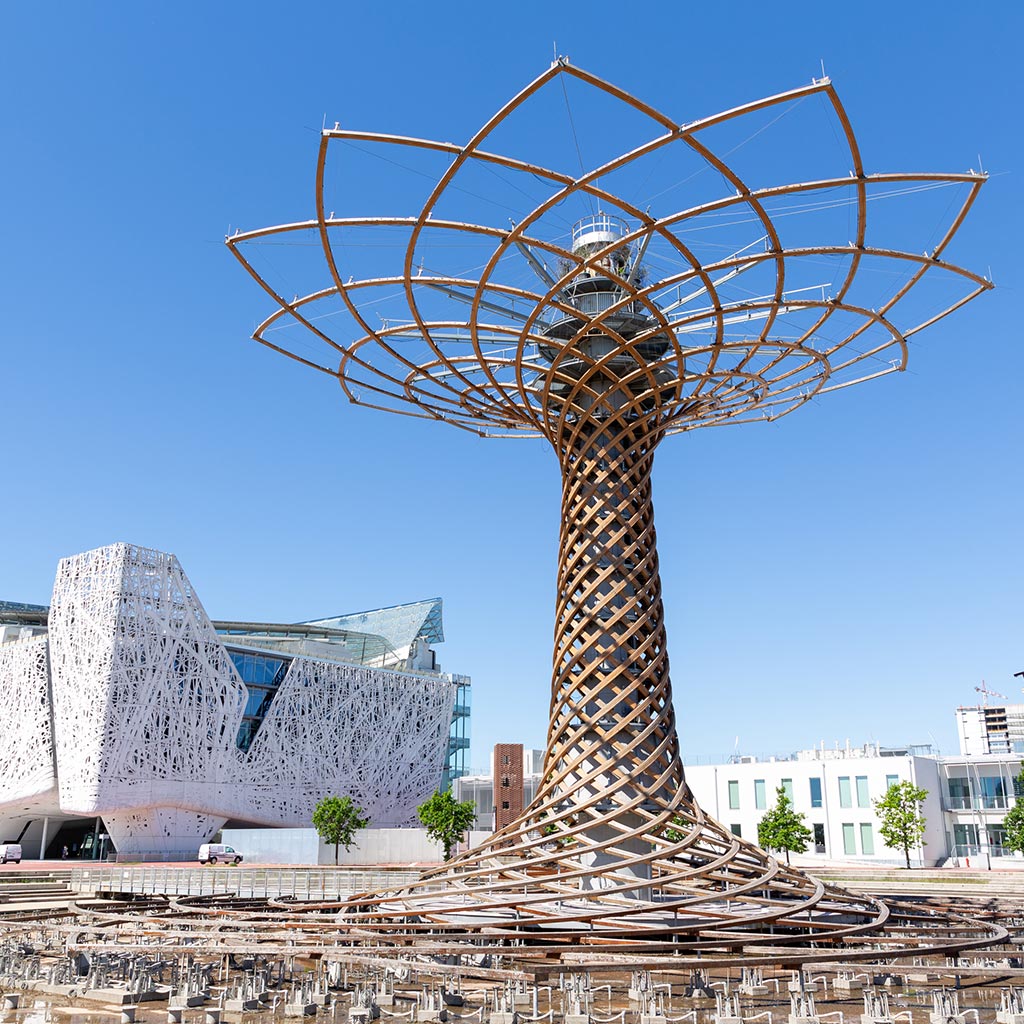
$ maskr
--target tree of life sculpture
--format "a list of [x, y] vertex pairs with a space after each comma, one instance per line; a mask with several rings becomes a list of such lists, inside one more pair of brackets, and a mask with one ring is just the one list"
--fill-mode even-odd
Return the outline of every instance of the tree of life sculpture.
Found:
[[[938, 922], [822, 884], [779, 862], [705, 815], [687, 788], [676, 738], [651, 495], [654, 450], [667, 435], [699, 427], [777, 418], [830, 391], [905, 368], [911, 336], [991, 286], [987, 279], [944, 263], [943, 254], [985, 179], [979, 174], [867, 174], [846, 114], [828, 79], [684, 125], [561, 58], [500, 110], [464, 145], [342, 129], [323, 130], [316, 176], [316, 219], [232, 235], [229, 248], [280, 307], [254, 333], [256, 340], [338, 380], [352, 402], [447, 422], [485, 435], [541, 436], [553, 445], [563, 484], [551, 708], [542, 784], [523, 816], [479, 846], [403, 890], [359, 898], [344, 917], [356, 935], [388, 944], [426, 940], [523, 941], [564, 951], [612, 942], [619, 949], [807, 960], [809, 943], [855, 955], [956, 948], [993, 941], [1000, 929], [969, 922]], [[841, 170], [809, 181], [754, 183], [725, 156], [740, 152], [806, 101], [830, 124]], [[609, 107], [609, 137], [633, 133], [636, 142], [585, 169], [577, 137], [560, 165], [499, 151], [496, 142], [552, 148], [556, 134], [536, 127], [524, 142], [509, 126], [564, 95], [570, 118], [561, 141], [575, 135], [567, 83]], [[369, 154], [429, 181], [420, 212], [406, 216], [335, 215], [330, 206], [352, 201], [351, 191], [329, 200], [330, 157], [340, 146], [349, 162]], [[939, 190], [955, 195], [954, 212], [926, 253], [887, 243], [869, 232], [868, 206]], [[322, 284], [289, 301], [257, 261], [276, 243], [275, 254], [315, 252], [328, 273]], [[499, 224], [452, 215], [450, 207], [507, 207], [518, 195], [519, 215]], [[679, 165], [679, 172], [654, 199], [667, 209], [656, 216], [641, 197], [653, 174]], [[682, 208], [670, 205], [680, 191], [698, 199]], [[909, 300], [925, 284], [926, 310]], [[373, 248], [395, 248], [392, 266]]]

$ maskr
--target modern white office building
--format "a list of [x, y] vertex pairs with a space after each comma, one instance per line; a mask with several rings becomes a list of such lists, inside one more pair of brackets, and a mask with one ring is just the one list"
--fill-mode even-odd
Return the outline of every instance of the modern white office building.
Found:
[[[741, 837], [756, 843], [758, 822], [776, 802], [779, 786], [784, 789], [814, 837], [806, 853], [793, 856], [793, 861], [806, 866], [831, 862], [871, 865], [903, 865], [903, 852], [885, 847], [874, 804], [894, 782], [908, 781], [928, 792], [922, 810], [926, 823], [923, 845], [910, 853], [912, 866], [954, 865], [1024, 867], [1024, 859], [1003, 849], [1003, 819], [1019, 795], [1014, 782], [1022, 767], [1020, 754], [938, 757], [927, 745], [886, 748], [872, 744], [862, 747], [816, 748], [779, 756], [737, 756], [718, 764], [686, 764], [686, 779], [701, 807]], [[484, 827], [493, 820], [493, 784], [489, 774], [472, 774], [459, 779], [454, 790], [456, 797], [476, 803], [478, 827]], [[541, 776], [540, 751], [525, 751], [524, 787], [528, 802]]]
[[956, 709], [957, 726], [961, 755], [976, 756], [1024, 754], [1024, 704], [986, 705], [962, 706]]
[[873, 746], [862, 748], [812, 749], [795, 753], [787, 758], [737, 758], [727, 764], [686, 766], [686, 777], [703, 809], [740, 836], [756, 843], [758, 822], [776, 802], [777, 789], [783, 788], [813, 834], [812, 845], [797, 861], [835, 860], [903, 863], [903, 853], [885, 848], [879, 832], [880, 824], [873, 805], [893, 783], [908, 781], [929, 791], [923, 810], [927, 825], [924, 848], [911, 852], [911, 863], [933, 864], [945, 851], [940, 793], [934, 782], [935, 759], [914, 748], [888, 750]]
[[328, 795], [351, 795], [378, 828], [413, 824], [417, 804], [462, 771], [468, 745], [469, 679], [441, 672], [432, 646], [443, 640], [440, 599], [297, 624], [211, 622], [175, 556], [123, 543], [66, 558], [59, 564], [51, 606], [0, 605], [0, 688], [6, 708], [0, 719], [0, 841], [21, 841], [26, 857], [105, 854], [188, 858], [225, 823], [286, 827], [308, 826], [317, 800]]

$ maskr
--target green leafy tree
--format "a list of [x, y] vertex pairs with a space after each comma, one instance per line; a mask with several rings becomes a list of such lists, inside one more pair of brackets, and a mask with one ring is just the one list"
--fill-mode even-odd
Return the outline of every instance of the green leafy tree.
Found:
[[363, 816], [363, 809], [355, 804], [349, 796], [342, 797], [330, 796], [319, 801], [314, 810], [312, 824], [324, 842], [335, 846], [335, 865], [339, 863], [339, 845], [344, 845], [347, 852], [354, 841], [356, 833], [370, 824], [370, 819]]
[[670, 825], [665, 827], [661, 835], [671, 842], [676, 843], [682, 842], [686, 834], [684, 830], [687, 824], [683, 818], [679, 817], [674, 817]]
[[784, 786], [780, 785], [776, 792], [776, 804], [762, 818], [758, 825], [758, 843], [765, 849], [785, 852], [787, 865], [790, 861], [790, 852], [804, 852], [813, 836], [812, 832], [804, 823], [804, 814], [795, 811]]
[[473, 801], [457, 802], [450, 792], [436, 791], [431, 797], [417, 808], [417, 813], [430, 838], [443, 845], [445, 862], [450, 859], [452, 849], [474, 822], [476, 817]]
[[921, 813], [921, 807], [929, 792], [905, 780], [890, 785], [884, 796], [872, 802], [881, 822], [879, 831], [886, 845], [893, 850], [902, 849], [905, 856], [906, 868], [910, 868], [910, 850], [923, 844], [926, 820]]
[[577, 820], [575, 814], [561, 819], [563, 828], [553, 822], [543, 822], [548, 816], [547, 811], [542, 811], [538, 819], [542, 822], [540, 830], [543, 836], [551, 837], [553, 842], [561, 847], [573, 846], [578, 840], [573, 836], [560, 836], [560, 831], [576, 826]]
[[[1008, 812], [1003, 820], [1004, 836], [1003, 845], [1008, 849], [1018, 852], [1024, 852], [1024, 795], [1018, 795], [1014, 805]], [[1014, 787], [1016, 794], [1024, 794], [1024, 765], [1016, 778]]]

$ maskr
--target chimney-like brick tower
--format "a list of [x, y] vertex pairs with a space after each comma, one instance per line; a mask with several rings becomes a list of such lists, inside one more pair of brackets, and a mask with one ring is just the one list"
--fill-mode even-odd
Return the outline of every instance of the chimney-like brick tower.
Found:
[[494, 746], [492, 769], [494, 800], [494, 826], [496, 831], [501, 829], [519, 817], [524, 807], [524, 782], [523, 767], [524, 749], [522, 744], [502, 743]]

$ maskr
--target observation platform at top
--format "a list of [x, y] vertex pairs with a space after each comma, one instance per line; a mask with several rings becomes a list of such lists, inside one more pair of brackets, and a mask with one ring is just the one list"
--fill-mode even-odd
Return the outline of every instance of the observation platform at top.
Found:
[[585, 246], [599, 246], [603, 247], [624, 237], [630, 233], [629, 223], [623, 218], [600, 211], [595, 214], [580, 219], [573, 226], [571, 235], [573, 252]]

